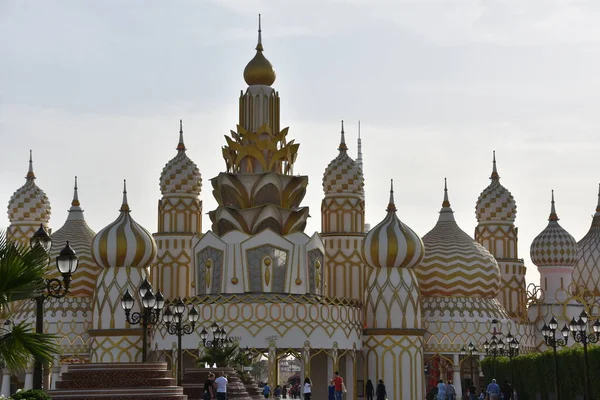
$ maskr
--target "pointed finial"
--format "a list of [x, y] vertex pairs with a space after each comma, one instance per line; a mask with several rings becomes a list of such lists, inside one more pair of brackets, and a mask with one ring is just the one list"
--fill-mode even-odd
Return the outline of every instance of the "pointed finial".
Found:
[[598, 199], [597, 207], [596, 209], [596, 213], [600, 213], [600, 185], [599, 183]]
[[32, 180], [36, 179], [35, 175], [33, 171], [32, 160], [32, 150], [30, 150], [29, 165], [28, 174], [27, 172], [26, 179], [28, 180]]
[[263, 51], [262, 39], [261, 20], [261, 14], [259, 14], [258, 36], [258, 42], [256, 48], [257, 51]]
[[360, 119], [358, 122], [358, 139], [362, 138], [361, 137], [360, 134]]
[[442, 205], [442, 207], [446, 208], [450, 207], [450, 204], [448, 196], [447, 182], [447, 178], [444, 178], [444, 199]]
[[78, 185], [77, 176], [75, 176], [74, 192], [73, 199], [71, 205], [74, 207], [79, 207], [80, 205], [80, 203], [78, 197]]
[[552, 189], [551, 194], [551, 210], [549, 218], [549, 221], [558, 221], [559, 219], [556, 212], [555, 205], [554, 195], [554, 191]]
[[397, 210], [394, 200], [394, 196], [393, 179], [391, 179], [390, 194], [389, 202], [388, 206], [386, 210], [388, 212], [396, 212]]
[[342, 151], [346, 151], [348, 149], [346, 144], [345, 140], [344, 123], [342, 119], [341, 124], [341, 139], [340, 144], [338, 148], [338, 150]]
[[127, 196], [126, 181], [124, 178], [123, 183], [123, 198], [122, 205], [120, 209], [121, 212], [130, 212], [130, 209], [128, 203]]
[[493, 168], [492, 173], [490, 179], [494, 180], [498, 180], [499, 178], [499, 176], [497, 170], [496, 164], [495, 149], [493, 152]]
[[362, 147], [362, 143], [360, 129], [360, 121], [358, 121], [358, 129], [357, 150], [357, 158], [356, 160], [357, 164], [361, 171], [363, 171], [363, 166]]
[[180, 118], [179, 142], [178, 145], [176, 149], [181, 152], [181, 151], [185, 151], [186, 149], [183, 138], [183, 130], [182, 125], [182, 121]]

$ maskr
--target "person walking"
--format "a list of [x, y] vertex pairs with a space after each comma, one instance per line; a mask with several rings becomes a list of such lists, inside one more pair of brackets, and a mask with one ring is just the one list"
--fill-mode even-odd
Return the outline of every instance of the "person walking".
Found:
[[454, 386], [451, 380], [449, 380], [446, 385], [446, 392], [447, 400], [456, 400], [456, 391]]
[[271, 389], [267, 382], [263, 387], [263, 394], [265, 399], [269, 398], [271, 391]]
[[492, 382], [488, 385], [486, 390], [490, 400], [499, 400], [500, 396], [500, 388], [498, 384], [496, 383], [496, 379], [492, 379]]
[[387, 396], [386, 388], [382, 379], [379, 379], [378, 384], [376, 390], [376, 400], [386, 400]]
[[501, 392], [503, 396], [503, 400], [511, 400], [513, 397], [513, 389], [511, 385], [508, 381], [509, 380], [504, 380], [503, 384], [501, 388]]
[[373, 384], [371, 380], [369, 379], [368, 378], [365, 389], [366, 396], [366, 400], [373, 400], [375, 389]]
[[310, 378], [306, 377], [304, 381], [304, 388], [303, 386], [304, 392], [303, 390], [304, 396], [304, 400], [311, 400], [311, 398], [312, 390], [311, 385], [312, 387]]
[[446, 400], [446, 385], [445, 385], [443, 380], [441, 378], [437, 386], [438, 391], [437, 396], [437, 400]]
[[222, 375], [215, 380], [216, 387], [217, 385], [216, 394], [217, 400], [227, 400], [227, 386], [228, 382], [226, 373], [222, 370], [221, 374]]
[[333, 379], [335, 388], [335, 399], [337, 400], [341, 400], [343, 392], [344, 384], [343, 378], [339, 375], [339, 371], [335, 371], [335, 375]]
[[328, 400], [335, 400], [335, 385], [333, 379], [331, 379], [328, 388]]

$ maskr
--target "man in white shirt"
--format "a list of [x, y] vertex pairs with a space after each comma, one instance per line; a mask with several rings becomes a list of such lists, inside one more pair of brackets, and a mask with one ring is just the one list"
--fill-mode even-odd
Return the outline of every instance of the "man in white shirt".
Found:
[[221, 372], [221, 376], [216, 379], [215, 383], [217, 386], [216, 395], [217, 393], [217, 400], [226, 400], [227, 398], [227, 386], [228, 382], [225, 371]]

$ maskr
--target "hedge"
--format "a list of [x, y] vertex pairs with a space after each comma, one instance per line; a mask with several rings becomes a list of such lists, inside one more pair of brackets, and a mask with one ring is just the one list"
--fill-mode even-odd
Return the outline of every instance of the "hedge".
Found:
[[[495, 357], [495, 376], [493, 376], [494, 366], [494, 358], [486, 357], [481, 363], [486, 387], [493, 377], [500, 385], [506, 380], [514, 379], [512, 385], [517, 390], [519, 400], [536, 400], [536, 394], [541, 394], [541, 400], [549, 400], [548, 394], [555, 392], [554, 376], [555, 378], [553, 351], [549, 350], [542, 353], [528, 353], [513, 358], [512, 365], [508, 357]], [[584, 359], [583, 348], [566, 348], [558, 351], [558, 361], [560, 400], [576, 400], [576, 396], [582, 396], [584, 392]], [[591, 345], [588, 349], [589, 373], [593, 399], [600, 399], [600, 386], [596, 383], [600, 373], [600, 347]]]

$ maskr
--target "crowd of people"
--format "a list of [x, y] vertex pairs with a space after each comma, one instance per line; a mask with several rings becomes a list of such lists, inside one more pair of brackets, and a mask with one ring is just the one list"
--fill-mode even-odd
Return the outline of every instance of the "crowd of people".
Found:
[[[511, 385], [506, 379], [501, 388], [501, 386], [497, 384], [496, 379], [492, 379], [492, 381], [485, 390], [481, 387], [478, 392], [475, 386], [467, 387], [465, 392], [463, 398], [467, 400], [517, 400], [516, 393]], [[456, 390], [451, 380], [445, 382], [440, 379], [438, 385], [430, 389], [426, 396], [426, 400], [456, 400], [457, 396]]]

